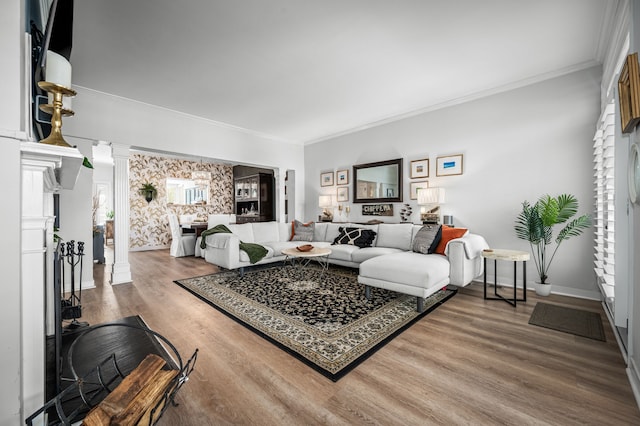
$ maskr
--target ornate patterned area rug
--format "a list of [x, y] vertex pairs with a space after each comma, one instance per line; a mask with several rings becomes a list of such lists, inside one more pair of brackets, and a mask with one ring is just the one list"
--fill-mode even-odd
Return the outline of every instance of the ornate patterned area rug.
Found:
[[328, 271], [324, 272], [318, 267], [310, 265], [302, 270], [289, 266], [280, 266], [250, 270], [241, 277], [236, 270], [174, 281], [178, 284], [245, 326], [287, 351], [335, 382], [408, 327], [454, 295], [456, 290], [447, 288], [439, 291], [425, 300], [425, 310], [421, 313], [416, 312], [416, 298], [383, 289], [372, 289], [372, 300], [365, 299], [363, 286], [357, 282], [357, 270], [331, 265]]

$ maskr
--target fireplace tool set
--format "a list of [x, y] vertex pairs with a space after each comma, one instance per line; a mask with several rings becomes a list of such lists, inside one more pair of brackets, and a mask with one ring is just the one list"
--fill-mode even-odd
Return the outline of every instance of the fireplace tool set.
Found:
[[[77, 321], [82, 315], [81, 297], [84, 249], [84, 242], [78, 241], [76, 246], [76, 241], [72, 240], [64, 244], [60, 243], [59, 253], [61, 265], [61, 274], [62, 288], [66, 282], [70, 282], [70, 289], [69, 298], [64, 298], [61, 293], [61, 320], [72, 320], [65, 328], [65, 331], [77, 330], [78, 328], [87, 327], [89, 323]], [[75, 273], [79, 269], [78, 274]]]

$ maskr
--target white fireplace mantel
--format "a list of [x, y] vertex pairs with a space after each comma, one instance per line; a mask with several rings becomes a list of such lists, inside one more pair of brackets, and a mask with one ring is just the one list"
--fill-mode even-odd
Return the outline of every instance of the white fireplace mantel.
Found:
[[21, 176], [22, 222], [21, 241], [21, 319], [22, 332], [21, 345], [21, 379], [22, 421], [45, 403], [45, 392], [46, 336], [52, 327], [53, 301], [53, 221], [54, 217], [53, 204], [53, 193], [63, 189], [73, 189], [83, 163], [84, 157], [77, 148], [55, 146], [31, 142], [21, 142]]
[[60, 189], [73, 189], [77, 180], [80, 169], [83, 163], [84, 157], [77, 148], [57, 146], [31, 142], [24, 142], [21, 144], [22, 160], [23, 163], [31, 161], [41, 164], [48, 163], [47, 170], [47, 186], [52, 185], [47, 188], [47, 192], [54, 192]]

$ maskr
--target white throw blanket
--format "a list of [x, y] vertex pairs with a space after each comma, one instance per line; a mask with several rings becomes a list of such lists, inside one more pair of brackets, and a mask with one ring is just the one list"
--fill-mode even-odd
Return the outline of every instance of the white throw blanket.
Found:
[[227, 234], [219, 233], [221, 234], [216, 234], [208, 236], [206, 243], [207, 246], [212, 248], [223, 249], [227, 248], [228, 242], [231, 234]]
[[[481, 236], [476, 234], [469, 234], [464, 237], [464, 248], [467, 259], [472, 259], [480, 255], [483, 250], [489, 248], [489, 246], [485, 239]], [[448, 242], [444, 253], [448, 255], [448, 250], [449, 244]]]

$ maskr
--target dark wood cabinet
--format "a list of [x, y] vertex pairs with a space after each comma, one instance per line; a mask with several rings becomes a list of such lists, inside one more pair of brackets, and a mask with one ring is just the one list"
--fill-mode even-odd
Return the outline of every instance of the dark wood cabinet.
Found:
[[260, 222], [270, 221], [274, 220], [274, 179], [273, 175], [263, 173], [242, 177], [234, 178], [235, 210], [237, 223]]

